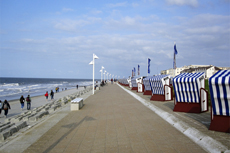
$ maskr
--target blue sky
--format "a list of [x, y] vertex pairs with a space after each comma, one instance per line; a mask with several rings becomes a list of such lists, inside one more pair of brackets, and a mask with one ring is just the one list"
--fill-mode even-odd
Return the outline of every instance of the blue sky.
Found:
[[88, 64], [92, 60], [94, 52], [99, 58], [95, 62], [95, 78], [100, 78], [100, 72], [101, 66], [104, 66], [106, 71], [113, 75], [123, 76], [127, 77], [131, 75], [132, 69], [139, 64], [141, 75], [147, 75], [147, 58], [151, 58], [151, 75], [159, 74], [161, 70], [169, 69], [173, 67], [173, 46], [175, 41], [177, 46], [177, 67], [181, 67], [185, 65], [199, 64], [204, 65], [212, 65], [224, 67], [230, 67], [230, 0], [155, 0], [124, 1], [120, 0], [112, 1], [99, 0], [95, 1], [86, 0], [82, 1], [78, 0], [68, 0], [64, 1], [50, 0], [0, 0], [0, 77], [7, 77], [68, 78], [92, 78], [92, 65]]

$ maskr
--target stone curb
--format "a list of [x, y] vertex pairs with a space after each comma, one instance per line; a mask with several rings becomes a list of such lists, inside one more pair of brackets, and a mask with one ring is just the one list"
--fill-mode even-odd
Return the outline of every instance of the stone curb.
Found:
[[144, 105], [150, 109], [158, 115], [163, 119], [169, 123], [173, 126], [179, 131], [181, 132], [200, 146], [205, 150], [212, 153], [221, 153], [221, 152], [225, 153], [229, 153], [228, 147], [225, 146], [219, 142], [215, 140], [209, 136], [204, 134], [200, 131], [192, 127], [188, 126], [185, 122], [181, 121], [176, 117], [174, 115], [164, 111], [159, 108], [153, 104], [149, 102], [132, 92], [118, 84], [121, 88], [127, 92]]

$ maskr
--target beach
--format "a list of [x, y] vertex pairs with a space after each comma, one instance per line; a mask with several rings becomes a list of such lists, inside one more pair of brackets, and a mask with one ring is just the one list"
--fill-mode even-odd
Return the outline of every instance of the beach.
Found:
[[[46, 99], [44, 95], [37, 96], [31, 97], [31, 110], [35, 108], [39, 107], [51, 102], [59, 99], [68, 95], [70, 95], [79, 91], [84, 90], [84, 87], [80, 87], [77, 89], [73, 89], [65, 90], [60, 92], [54, 93], [54, 98], [55, 99], [51, 100], [49, 95], [49, 98], [46, 102]], [[23, 110], [21, 110], [21, 105], [19, 100], [20, 98], [19, 96], [18, 100], [15, 100], [9, 101], [11, 108], [8, 113], [7, 118], [10, 118], [16, 115], [18, 115], [22, 113], [23, 112], [27, 111], [27, 104], [25, 101]], [[3, 123], [4, 123], [6, 118], [4, 116], [4, 110], [2, 110], [2, 112], [0, 116], [0, 122]], [[26, 98], [25, 96], [24, 98]]]
[[[205, 122], [209, 118], [208, 113], [199, 115], [182, 113], [172, 112], [173, 101], [163, 103], [155, 101], [150, 101], [149, 97], [135, 91], [131, 91], [128, 87], [121, 87], [115, 84], [110, 84], [103, 87], [93, 95], [89, 92], [84, 96], [84, 107], [78, 111], [70, 111], [70, 104], [68, 104], [59, 111], [27, 131], [23, 132], [13, 140], [5, 145], [1, 148], [2, 152], [26, 152], [95, 152], [182, 152], [228, 152], [230, 145], [229, 141], [230, 135], [226, 133], [209, 131]], [[170, 123], [169, 119], [175, 123], [175, 125]], [[154, 111], [153, 107], [158, 108]], [[186, 130], [181, 131], [182, 128]], [[161, 112], [160, 114], [156, 110]], [[143, 103], [139, 101], [144, 101]]]

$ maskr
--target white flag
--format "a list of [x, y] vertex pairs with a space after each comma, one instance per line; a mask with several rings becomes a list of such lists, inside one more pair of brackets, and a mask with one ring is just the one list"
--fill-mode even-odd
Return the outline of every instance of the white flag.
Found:
[[94, 59], [98, 59], [98, 58], [94, 53], [93, 57]]
[[89, 64], [89, 65], [93, 65], [93, 61], [92, 60]]

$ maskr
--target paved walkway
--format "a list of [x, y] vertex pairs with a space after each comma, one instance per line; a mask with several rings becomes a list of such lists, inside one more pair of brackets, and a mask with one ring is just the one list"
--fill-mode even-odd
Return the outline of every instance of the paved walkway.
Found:
[[79, 111], [70, 112], [69, 114], [54, 126], [39, 139], [24, 151], [25, 153], [38, 152], [51, 152], [55, 153], [64, 152], [121, 152], [121, 153], [128, 152], [167, 152], [171, 153], [184, 152], [188, 153], [197, 152], [201, 153], [205, 151], [199, 146], [185, 136], [153, 112], [116, 85], [111, 85], [104, 87], [98, 92], [95, 95], [91, 96], [84, 101], [85, 106]]

